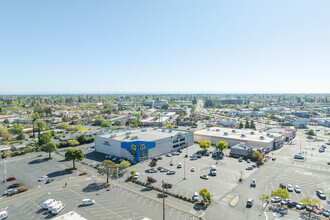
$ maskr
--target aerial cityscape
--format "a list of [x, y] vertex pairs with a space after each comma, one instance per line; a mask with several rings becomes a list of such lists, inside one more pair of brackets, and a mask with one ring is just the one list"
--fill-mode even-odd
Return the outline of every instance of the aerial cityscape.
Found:
[[330, 219], [330, 1], [285, 1], [215, 1], [211, 0], [153, 1], [140, 0], [114, 1], [77, 1], [5, 0], [0, 2], [0, 189], [0, 219], [30, 220], [43, 219], [67, 220], [310, 220]]

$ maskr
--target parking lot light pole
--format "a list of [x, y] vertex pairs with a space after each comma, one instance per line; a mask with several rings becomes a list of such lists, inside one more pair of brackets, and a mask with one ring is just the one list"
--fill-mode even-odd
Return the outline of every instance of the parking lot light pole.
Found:
[[187, 179], [186, 178], [186, 158], [184, 158], [184, 176], [183, 180]]
[[268, 205], [269, 203], [270, 198], [269, 189], [269, 176], [267, 176], [267, 181], [268, 185], [267, 189], [268, 187]]

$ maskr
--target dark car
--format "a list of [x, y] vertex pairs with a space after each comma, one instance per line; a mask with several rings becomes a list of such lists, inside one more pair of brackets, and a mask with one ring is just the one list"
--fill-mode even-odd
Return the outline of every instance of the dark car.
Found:
[[328, 217], [330, 216], [330, 210], [328, 209], [323, 212], [323, 216]]
[[16, 183], [9, 185], [8, 188], [12, 188], [19, 187], [19, 183]]
[[164, 159], [161, 157], [156, 158], [159, 160], [160, 160]]
[[306, 206], [306, 211], [311, 212], [313, 212], [314, 208], [310, 206]]
[[48, 184], [54, 181], [56, 179], [50, 178], [46, 181], [46, 184]]
[[272, 157], [272, 161], [275, 161], [276, 159], [276, 157]]
[[303, 160], [305, 158], [303, 156], [299, 155], [294, 155], [294, 159], [299, 159]]
[[296, 206], [298, 203], [294, 201], [289, 201], [287, 205], [289, 208], [293, 208], [296, 207]]
[[182, 153], [182, 150], [178, 150], [179, 153]]
[[305, 209], [306, 207], [307, 206], [302, 203], [298, 203], [296, 206], [296, 209], [301, 210]]
[[320, 190], [318, 190], [317, 189], [316, 194], [320, 199], [325, 200], [326, 199], [326, 195]]
[[157, 168], [157, 170], [160, 170], [164, 168], [160, 166], [160, 167]]
[[5, 180], [7, 181], [11, 181], [16, 180], [16, 177], [9, 177]]
[[279, 185], [280, 188], [285, 189], [286, 189], [286, 185], [285, 185], [281, 183]]

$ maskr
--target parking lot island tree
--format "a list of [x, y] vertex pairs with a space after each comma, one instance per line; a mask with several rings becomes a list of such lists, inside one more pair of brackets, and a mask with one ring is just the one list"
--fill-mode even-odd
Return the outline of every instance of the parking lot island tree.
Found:
[[262, 163], [263, 157], [259, 151], [255, 151], [253, 155], [254, 156], [256, 160], [256, 164], [258, 165], [262, 165], [263, 161]]
[[109, 160], [104, 160], [101, 164], [98, 170], [98, 173], [102, 175], [106, 175], [107, 179], [106, 178], [106, 183], [109, 183], [109, 178], [111, 174], [112, 173], [116, 170], [117, 166], [113, 161]]
[[65, 160], [68, 160], [66, 161], [72, 160], [73, 162], [73, 168], [75, 168], [75, 162], [76, 160], [80, 161], [83, 160], [84, 156], [82, 149], [80, 149], [70, 148], [65, 154]]
[[134, 176], [136, 173], [136, 169], [132, 169], [130, 172], [131, 176]]
[[125, 160], [121, 161], [121, 162], [118, 167], [119, 167], [120, 170], [122, 170], [127, 168], [132, 164], [128, 161]]
[[219, 154], [223, 154], [223, 150], [227, 149], [228, 147], [228, 143], [224, 141], [220, 141], [216, 143], [216, 149], [221, 153]]
[[167, 124], [167, 128], [172, 129], [175, 127], [171, 124], [169, 124], [168, 126]]
[[204, 141], [199, 141], [199, 145], [201, 149], [202, 148], [205, 152], [211, 145], [211, 141], [210, 140], [206, 140]]
[[306, 134], [307, 135], [311, 136], [315, 136], [315, 133], [313, 129], [309, 129]]
[[51, 154], [52, 152], [56, 152], [57, 151], [57, 147], [55, 143], [53, 142], [49, 142], [47, 143], [42, 145], [42, 150], [48, 153], [49, 153], [49, 159], [51, 159]]
[[283, 199], [288, 199], [290, 198], [290, 194], [287, 190], [287, 189], [278, 188], [277, 190], [271, 192], [271, 197], [279, 197]]
[[[321, 205], [321, 203], [319, 199], [315, 198], [311, 198], [310, 196], [308, 196], [304, 197], [304, 198], [300, 200], [300, 202], [307, 206], [313, 207], [316, 206], [320, 207]], [[310, 211], [309, 214], [309, 218], [311, 214], [311, 213]]]
[[203, 199], [202, 201], [204, 205], [209, 204], [211, 201], [211, 195], [209, 191], [205, 188], [202, 188], [199, 192], [199, 194], [202, 198]]

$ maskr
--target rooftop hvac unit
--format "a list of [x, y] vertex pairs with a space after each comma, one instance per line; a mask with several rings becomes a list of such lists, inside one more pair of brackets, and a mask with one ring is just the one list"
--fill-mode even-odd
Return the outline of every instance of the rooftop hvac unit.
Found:
[[228, 132], [224, 132], [224, 135], [227, 136], [228, 134]]
[[240, 134], [242, 135], [240, 136], [244, 138], [245, 136], [245, 134]]
[[254, 135], [256, 133], [252, 131], [251, 134], [252, 135]]
[[143, 129], [140, 131], [145, 132], [147, 131], [147, 129]]
[[270, 139], [271, 138], [275, 137], [273, 135], [269, 135]]
[[232, 133], [236, 133], [236, 130], [232, 130]]
[[169, 133], [172, 133], [172, 130], [169, 130]]
[[130, 135], [126, 135], [126, 139], [129, 139]]
[[220, 131], [220, 129], [216, 129], [216, 131]]
[[156, 126], [155, 128], [154, 126], [154, 130], [157, 130]]
[[260, 136], [260, 140], [264, 140], [264, 136]]
[[267, 137], [268, 136], [271, 134], [267, 133]]
[[210, 129], [207, 129], [207, 131], [210, 131]]
[[126, 132], [126, 135], [130, 135], [132, 133], [130, 132]]
[[162, 128], [162, 132], [165, 132], [167, 130], [163, 129]]

